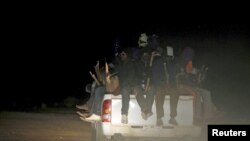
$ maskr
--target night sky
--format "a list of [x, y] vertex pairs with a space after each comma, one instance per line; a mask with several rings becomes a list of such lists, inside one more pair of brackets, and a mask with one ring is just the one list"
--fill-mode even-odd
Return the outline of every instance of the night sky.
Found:
[[[143, 32], [150, 34], [155, 33], [168, 39], [168, 44], [178, 48], [186, 46], [190, 46], [194, 48], [198, 58], [198, 64], [203, 61], [211, 67], [210, 79], [208, 77], [208, 84], [220, 83], [217, 85], [208, 85], [209, 88], [213, 89], [215, 93], [220, 91], [229, 92], [226, 89], [236, 85], [236, 89], [244, 89], [244, 94], [241, 93], [237, 98], [246, 99], [250, 99], [249, 91], [246, 87], [250, 77], [249, 38], [248, 25], [243, 23], [196, 23], [196, 22], [184, 24], [180, 22], [175, 23], [165, 22], [137, 22], [132, 20], [118, 21], [114, 19], [108, 19], [107, 21], [99, 20], [91, 20], [90, 18], [78, 17], [79, 18], [67, 16], [66, 18], [50, 16], [50, 18], [38, 18], [28, 22], [24, 19], [20, 20], [21, 24], [14, 24], [10, 25], [11, 32], [6, 35], [14, 38], [6, 48], [7, 56], [4, 61], [5, 70], [4, 79], [6, 91], [2, 94], [1, 103], [1, 107], [7, 109], [16, 105], [32, 106], [44, 102], [51, 103], [62, 100], [69, 96], [75, 97], [81, 99], [87, 98], [89, 96], [80, 90], [88, 83], [92, 81], [88, 72], [90, 70], [94, 71], [93, 68], [97, 60], [104, 61], [105, 56], [110, 56], [113, 40], [117, 37], [121, 39], [124, 46], [136, 46], [139, 35]], [[221, 85], [224, 80], [229, 81], [242, 81], [242, 85], [237, 83], [229, 83], [226, 85]], [[227, 94], [220, 94], [220, 99]], [[232, 100], [236, 97], [229, 96]], [[221, 77], [221, 81], [215, 78]], [[220, 103], [215, 98], [215, 102]], [[245, 107], [249, 106], [249, 104], [245, 104]], [[106, 57], [108, 61], [110, 57]], [[237, 71], [237, 68], [242, 70]]]

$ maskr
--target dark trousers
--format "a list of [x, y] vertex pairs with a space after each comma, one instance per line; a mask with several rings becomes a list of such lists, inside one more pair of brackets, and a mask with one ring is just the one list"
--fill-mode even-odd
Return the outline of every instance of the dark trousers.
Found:
[[197, 121], [201, 121], [203, 119], [202, 112], [202, 102], [200, 93], [194, 88], [188, 85], [182, 85], [184, 84], [180, 85], [179, 86], [179, 90], [182, 91], [180, 92], [188, 95], [192, 95], [194, 98], [193, 102], [194, 116], [194, 120]]
[[[164, 117], [164, 109], [163, 107], [165, 99], [166, 94], [166, 90], [164, 86], [154, 86], [153, 89], [153, 93], [155, 94], [156, 110], [157, 114], [157, 118], [161, 118]], [[179, 95], [176, 93], [170, 93], [170, 117], [173, 118], [177, 116], [177, 107]]]
[[90, 113], [98, 115], [101, 115], [101, 109], [102, 105], [101, 107], [102, 102], [105, 92], [105, 88], [104, 86], [100, 86], [96, 88], [95, 89], [93, 97], [92, 95], [90, 99], [92, 103]]
[[141, 108], [141, 111], [145, 113], [145, 114], [153, 112], [152, 111], [152, 107], [154, 100], [154, 92], [153, 94], [152, 90], [149, 90], [146, 94], [144, 91], [139, 85], [135, 90], [136, 90], [136, 99], [138, 103]]
[[129, 106], [130, 96], [131, 92], [132, 94], [132, 88], [128, 86], [123, 86], [125, 87], [121, 87], [120, 91], [122, 96], [122, 103], [121, 114], [124, 115], [122, 114], [127, 115], [128, 115]]

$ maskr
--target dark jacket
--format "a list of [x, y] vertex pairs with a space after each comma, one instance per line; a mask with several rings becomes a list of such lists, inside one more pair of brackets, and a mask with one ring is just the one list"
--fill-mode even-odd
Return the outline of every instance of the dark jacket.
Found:
[[134, 63], [132, 61], [128, 60], [127, 62], [124, 62], [117, 66], [118, 77], [119, 79], [120, 87], [125, 87], [129, 86], [130, 87], [135, 86], [135, 74]]
[[155, 56], [154, 59], [151, 70], [151, 79], [152, 85], [162, 85], [166, 84], [166, 76], [164, 68], [164, 61], [162, 57], [160, 56]]

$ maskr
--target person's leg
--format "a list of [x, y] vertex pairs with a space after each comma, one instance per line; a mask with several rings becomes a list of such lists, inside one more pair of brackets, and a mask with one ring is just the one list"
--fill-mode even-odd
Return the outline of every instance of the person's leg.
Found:
[[96, 114], [97, 115], [101, 115], [101, 105], [105, 92], [105, 87], [103, 86], [99, 86], [101, 87], [97, 87], [95, 90], [95, 94], [94, 94], [95, 96], [94, 101], [92, 105], [92, 110], [91, 108], [92, 113]]
[[177, 115], [177, 108], [179, 96], [180, 95], [176, 92], [172, 93], [170, 95], [170, 117], [175, 118]]
[[148, 119], [147, 118], [147, 114], [146, 116], [147, 112], [146, 110], [146, 106], [147, 102], [146, 104], [146, 98], [145, 100], [143, 89], [141, 87], [137, 87], [135, 88], [136, 94], [136, 98], [137, 102], [139, 105], [141, 109], [141, 115], [144, 120]]
[[195, 93], [196, 93], [195, 105], [194, 114], [194, 123], [198, 125], [199, 125], [203, 122], [202, 118], [203, 120], [202, 111], [202, 101], [200, 93], [196, 91]]
[[94, 94], [95, 88], [96, 88], [94, 83], [91, 84], [93, 85], [89, 84], [87, 85], [91, 85], [90, 97], [87, 102], [81, 105], [76, 105], [76, 108], [83, 110], [86, 110], [87, 111], [91, 109], [92, 107], [92, 106], [94, 99]]
[[129, 123], [128, 122], [128, 118], [127, 117], [129, 108], [129, 104], [130, 98], [131, 89], [127, 87], [123, 87], [122, 89], [121, 87], [122, 101], [122, 106], [121, 111], [122, 117], [121, 122], [125, 124]]
[[157, 126], [162, 126], [163, 124], [162, 117], [164, 117], [164, 111], [163, 107], [165, 98], [165, 96], [161, 91], [159, 86], [154, 86], [153, 88], [153, 92], [155, 96], [156, 109], [157, 123], [156, 121]]
[[197, 88], [197, 90], [200, 94], [203, 100], [203, 107], [204, 113], [203, 111], [204, 115], [203, 113], [204, 117], [204, 120], [207, 120], [213, 118], [215, 113], [214, 108], [215, 110], [214, 106], [215, 107], [213, 103], [212, 102], [211, 95], [210, 91], [206, 90], [207, 89]]
[[131, 92], [129, 88], [127, 87], [125, 87], [121, 89], [122, 99], [122, 106], [121, 113], [125, 115], [128, 115], [129, 104], [130, 98], [130, 92]]
[[193, 96], [194, 97], [193, 102], [193, 110], [194, 108], [193, 112], [194, 118], [193, 117], [194, 123], [194, 124], [199, 125], [202, 123], [202, 104], [201, 97], [198, 91], [194, 90], [196, 89], [192, 87], [187, 85], [182, 85], [181, 87], [182, 91], [188, 94]]
[[90, 116], [84, 117], [82, 115], [81, 119], [85, 121], [100, 121], [101, 119], [101, 105], [103, 97], [105, 93], [105, 87], [101, 86], [99, 87], [97, 87], [94, 92], [94, 96], [92, 104], [89, 115]]
[[177, 115], [177, 107], [178, 103], [179, 95], [176, 91], [170, 91], [173, 93], [170, 93], [170, 115], [171, 119], [169, 121], [170, 124], [178, 125], [178, 124], [175, 118]]
[[160, 87], [156, 86], [154, 87], [153, 88], [153, 93], [155, 94], [155, 98], [156, 108], [157, 118], [161, 118], [164, 116], [163, 103], [164, 105], [165, 95], [163, 95], [160, 91]]
[[137, 103], [138, 103], [140, 107], [142, 112], [145, 112], [145, 108], [146, 102], [143, 94], [144, 94], [142, 89], [140, 87], [136, 87], [135, 89], [136, 93], [135, 98], [136, 96]]
[[87, 111], [91, 110], [93, 104], [94, 98], [96, 96], [92, 95], [91, 95], [88, 101], [85, 103], [81, 105], [76, 105], [76, 109], [77, 107], [78, 109]]
[[146, 112], [150, 114], [151, 112], [152, 114], [152, 107], [154, 102], [155, 96], [152, 89], [151, 89], [147, 92], [146, 97]]
[[89, 110], [90, 109], [91, 109], [94, 102], [95, 96], [95, 94], [91, 94], [93, 95], [90, 95], [90, 97], [86, 104]]

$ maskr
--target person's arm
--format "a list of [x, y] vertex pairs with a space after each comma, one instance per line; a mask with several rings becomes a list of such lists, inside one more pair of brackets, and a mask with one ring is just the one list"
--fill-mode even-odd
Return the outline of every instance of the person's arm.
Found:
[[148, 74], [147, 77], [148, 75], [145, 89], [145, 92], [148, 92], [150, 84], [151, 79], [149, 78], [151, 78], [151, 74], [150, 71], [152, 67], [155, 54], [156, 53], [152, 52], [150, 59], [148, 70]]
[[164, 64], [164, 69], [165, 75], [167, 86], [169, 86], [169, 74], [167, 69], [167, 65], [165, 61], [164, 63], [163, 66]]

